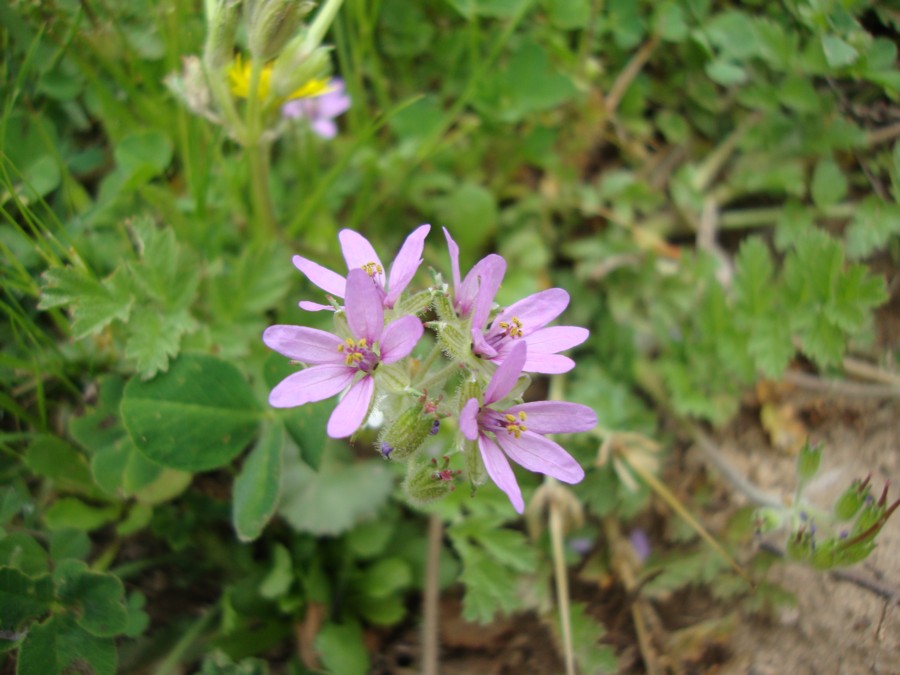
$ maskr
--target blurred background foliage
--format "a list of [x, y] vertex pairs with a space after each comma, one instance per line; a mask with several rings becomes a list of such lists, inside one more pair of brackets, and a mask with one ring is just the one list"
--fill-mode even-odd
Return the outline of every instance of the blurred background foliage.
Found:
[[[343, 78], [353, 102], [335, 139], [324, 141], [299, 124], [285, 128], [273, 147], [268, 187], [278, 231], [256, 237], [246, 151], [223, 129], [181, 107], [169, 85], [186, 57], [202, 53], [207, 26], [198, 1], [14, 0], [1, 5], [0, 240], [3, 280], [0, 369], [0, 486], [2, 649], [19, 647], [18, 673], [60, 673], [77, 660], [102, 674], [157, 659], [161, 673], [204, 658], [203, 672], [265, 672], [267, 659], [303, 673], [317, 663], [334, 673], [367, 672], [364, 630], [409, 621], [411, 592], [423, 585], [425, 518], [395, 497], [398, 476], [361, 441], [354, 448], [326, 439], [321, 406], [276, 413], [264, 409], [267, 392], [288, 367], [259, 342], [265, 325], [301, 322], [296, 302], [310, 290], [289, 263], [294, 253], [337, 264], [339, 228], [359, 229], [387, 253], [422, 221], [449, 228], [462, 250], [464, 268], [491, 250], [510, 263], [499, 303], [557, 284], [573, 296], [566, 323], [589, 326], [593, 336], [574, 355], [580, 365], [564, 381], [566, 397], [595, 407], [602, 429], [570, 443], [589, 474], [573, 491], [588, 519], [570, 535], [588, 542], [588, 567], [601, 566], [611, 520], [623, 526], [646, 508], [649, 491], [639, 471], [659, 474], [674, 434], [668, 420], [720, 427], [734, 418], [744, 394], [763, 378], [778, 379], [792, 366], [836, 376], [863, 361], [891, 370], [896, 347], [873, 323], [874, 311], [895, 292], [900, 230], [900, 121], [896, 7], [862, 0], [755, 1], [651, 0], [346, 0], [328, 35], [335, 74]], [[433, 509], [449, 527], [441, 565], [443, 588], [462, 580], [465, 617], [488, 622], [496, 612], [530, 608], [550, 616], [548, 537], [509, 526], [513, 514], [499, 492], [486, 486], [474, 501], [461, 489]], [[720, 558], [682, 531], [689, 546], [666, 557], [649, 595], [703, 580], [725, 598], [749, 591]], [[572, 611], [580, 663], [587, 672], [616, 668], [597, 618], [577, 606]], [[446, 270], [447, 253], [432, 232], [425, 263]], [[290, 656], [295, 624], [301, 656]], [[522, 476], [527, 496], [539, 480]], [[541, 580], [526, 594], [521, 580]]]

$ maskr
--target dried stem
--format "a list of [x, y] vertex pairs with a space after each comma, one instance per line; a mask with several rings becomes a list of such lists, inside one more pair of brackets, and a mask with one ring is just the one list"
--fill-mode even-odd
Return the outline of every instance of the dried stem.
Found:
[[554, 572], [556, 586], [557, 604], [559, 609], [565, 666], [567, 675], [575, 675], [574, 653], [572, 639], [571, 620], [567, 571], [565, 561], [563, 536], [564, 530], [564, 520], [560, 505], [557, 500], [551, 498], [549, 506]]
[[423, 675], [438, 675], [439, 668], [439, 578], [441, 545], [443, 534], [443, 522], [438, 514], [432, 513], [429, 518], [426, 570], [423, 599], [423, 658], [422, 671]]

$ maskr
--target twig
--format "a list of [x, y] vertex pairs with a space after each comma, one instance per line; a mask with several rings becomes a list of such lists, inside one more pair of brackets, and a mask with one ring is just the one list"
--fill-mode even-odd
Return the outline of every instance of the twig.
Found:
[[870, 146], [881, 144], [889, 141], [900, 135], [900, 122], [898, 122], [888, 126], [873, 130], [868, 132], [866, 136], [866, 144]]
[[842, 362], [843, 369], [849, 374], [859, 378], [891, 385], [894, 387], [900, 387], [900, 375], [886, 371], [861, 360], [850, 357], [845, 357]]
[[643, 45], [632, 57], [617, 77], [605, 99], [605, 108], [608, 115], [613, 116], [624, 95], [628, 88], [647, 62], [659, 42], [659, 38], [654, 36]]
[[439, 675], [439, 578], [441, 545], [443, 534], [443, 522], [438, 514], [432, 513], [429, 518], [426, 570], [423, 600], [423, 658], [422, 671], [423, 675]]

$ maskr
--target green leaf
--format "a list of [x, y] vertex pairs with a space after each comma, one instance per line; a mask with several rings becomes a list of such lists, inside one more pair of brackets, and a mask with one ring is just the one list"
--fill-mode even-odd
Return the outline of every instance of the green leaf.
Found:
[[290, 552], [282, 544], [275, 544], [273, 548], [273, 560], [272, 567], [262, 581], [259, 587], [260, 596], [269, 599], [274, 599], [286, 593], [294, 581], [294, 573], [292, 560]]
[[570, 604], [570, 615], [573, 649], [577, 663], [583, 673], [609, 673], [620, 672], [619, 665], [612, 647], [607, 644], [600, 644], [606, 633], [604, 626], [587, 613], [586, 603], [574, 602]]
[[828, 319], [825, 314], [820, 312], [806, 319], [804, 329], [800, 334], [802, 351], [821, 366], [830, 366], [837, 365], [840, 361], [845, 349], [845, 340], [843, 332]]
[[756, 366], [766, 377], [774, 379], [781, 376], [795, 354], [789, 323], [777, 316], [757, 317], [753, 324], [751, 333], [748, 343], [748, 349], [754, 360]]
[[653, 22], [655, 32], [664, 40], [672, 42], [680, 42], [688, 36], [689, 28], [684, 11], [680, 5], [673, 0], [667, 0], [655, 4]]
[[29, 446], [24, 459], [26, 466], [34, 473], [54, 481], [57, 487], [64, 491], [73, 491], [90, 496], [95, 496], [99, 494], [94, 484], [86, 458], [76, 449], [61, 439], [54, 436], [41, 436]]
[[774, 265], [768, 249], [762, 239], [758, 237], [750, 237], [741, 244], [735, 263], [734, 289], [736, 304], [736, 311], [740, 313], [759, 316], [768, 312], [773, 303], [772, 286], [772, 279], [774, 272]]
[[320, 655], [324, 666], [329, 672], [344, 675], [364, 675], [369, 672], [370, 662], [363, 640], [363, 634], [359, 625], [355, 623], [338, 624], [328, 623], [322, 629], [317, 636], [315, 642], [316, 650]]
[[544, 0], [542, 4], [552, 25], [562, 30], [573, 30], [585, 28], [589, 21], [591, 14], [591, 8], [589, 0]]
[[74, 672], [96, 675], [115, 675], [117, 666], [117, 654], [114, 640], [95, 637], [76, 625], [74, 617], [69, 614], [60, 614], [52, 617], [42, 624], [32, 626], [21, 646], [18, 658], [17, 675], [61, 675]]
[[837, 326], [851, 335], [863, 328], [870, 315], [872, 309], [887, 301], [888, 295], [883, 278], [872, 276], [863, 264], [856, 264], [849, 267], [835, 286], [833, 295], [825, 310], [828, 319]]
[[102, 330], [114, 320], [127, 321], [134, 300], [124, 276], [115, 272], [100, 283], [83, 270], [68, 266], [48, 269], [42, 276], [43, 281], [41, 298], [38, 309], [48, 309], [63, 305], [70, 305], [73, 318], [72, 329], [74, 339], [79, 339]]
[[900, 206], [883, 201], [875, 195], [871, 195], [861, 201], [856, 207], [853, 218], [844, 233], [847, 257], [852, 260], [857, 260], [865, 258], [886, 247], [891, 239], [900, 235]]
[[827, 62], [830, 67], [835, 68], [840, 68], [854, 63], [858, 57], [858, 51], [842, 39], [833, 35], [824, 35], [821, 39], [821, 46]]
[[810, 190], [814, 203], [820, 208], [824, 209], [840, 202], [847, 195], [847, 182], [843, 173], [831, 157], [820, 160], [817, 164], [812, 179]]
[[725, 58], [719, 58], [708, 63], [705, 69], [706, 74], [715, 82], [726, 87], [743, 83], [747, 80], [747, 73], [743, 67]]
[[44, 512], [44, 520], [49, 530], [58, 530], [70, 528], [81, 531], [92, 531], [117, 518], [119, 514], [119, 505], [110, 505], [103, 507], [90, 506], [82, 501], [73, 497], [59, 499]]
[[173, 230], [169, 228], [159, 228], [148, 218], [132, 221], [131, 227], [136, 238], [141, 260], [128, 265], [138, 288], [165, 307], [170, 312], [183, 312], [194, 299], [199, 282], [199, 272], [189, 249], [179, 246]]
[[48, 572], [48, 558], [46, 550], [32, 537], [23, 532], [13, 532], [5, 535], [0, 541], [0, 561], [4, 561], [4, 564], [14, 568], [29, 576], [35, 577]]
[[97, 637], [112, 637], [123, 633], [127, 625], [127, 610], [123, 600], [124, 596], [124, 588], [121, 580], [113, 575], [89, 571], [85, 563], [75, 560], [66, 560], [58, 565], [53, 575], [59, 600], [76, 616], [76, 623], [84, 630]]
[[128, 614], [126, 626], [123, 633], [127, 637], [134, 638], [140, 635], [145, 631], [149, 624], [149, 616], [142, 610], [146, 603], [146, 598], [141, 592], [135, 591], [128, 596], [126, 605]]
[[125, 137], [116, 145], [114, 153], [118, 166], [129, 172], [135, 172], [141, 170], [149, 170], [150, 175], [156, 175], [163, 172], [172, 160], [173, 149], [171, 141], [166, 135], [158, 131], [149, 130], [133, 133]]
[[256, 445], [247, 456], [241, 470], [234, 482], [232, 508], [232, 518], [239, 540], [246, 542], [256, 539], [275, 512], [280, 492], [283, 467], [283, 451], [287, 439], [283, 426], [276, 422], [264, 426], [262, 433]]
[[396, 557], [388, 557], [379, 560], [364, 571], [362, 585], [366, 595], [371, 598], [385, 598], [409, 587], [412, 582], [412, 574], [409, 564], [403, 559]]
[[481, 186], [467, 182], [461, 184], [453, 191], [436, 202], [440, 215], [440, 219], [453, 234], [462, 251], [478, 251], [492, 235], [496, 227], [498, 215], [498, 208], [493, 194]]
[[279, 511], [297, 531], [320, 535], [337, 535], [351, 528], [359, 522], [374, 518], [378, 510], [387, 500], [393, 488], [394, 478], [383, 460], [372, 460], [349, 465], [334, 462], [324, 463], [318, 472], [314, 471], [305, 464], [295, 459], [287, 458], [283, 480], [282, 499]]
[[183, 355], [172, 363], [168, 372], [146, 382], [133, 378], [125, 388], [121, 408], [124, 424], [135, 446], [152, 461], [167, 467], [188, 471], [205, 471], [225, 465], [244, 449], [257, 433], [259, 409], [251, 389], [237, 368], [216, 358], [202, 355]]
[[125, 356], [135, 361], [135, 368], [143, 379], [147, 379], [160, 372], [165, 372], [169, 364], [169, 360], [179, 354], [182, 337], [196, 328], [196, 323], [187, 310], [182, 310], [174, 313], [166, 314], [151, 312], [143, 312], [132, 318], [128, 325], [129, 336], [125, 345]]
[[460, 556], [463, 566], [460, 578], [465, 587], [463, 606], [463, 615], [466, 620], [487, 623], [491, 622], [498, 611], [511, 612], [518, 608], [522, 600], [515, 574], [511, 574], [508, 568], [496, 562], [478, 547], [456, 542], [456, 549]]
[[48, 575], [31, 578], [19, 570], [9, 567], [0, 567], [0, 629], [7, 631], [15, 632], [25, 620], [36, 618], [48, 611], [54, 598], [52, 581]]

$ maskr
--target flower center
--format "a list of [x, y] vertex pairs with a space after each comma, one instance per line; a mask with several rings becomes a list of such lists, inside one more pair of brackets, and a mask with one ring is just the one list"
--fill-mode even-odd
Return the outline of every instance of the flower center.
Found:
[[520, 411], [517, 415], [510, 413], [504, 413], [504, 419], [498, 423], [501, 427], [505, 427], [508, 433], [516, 438], [520, 438], [522, 433], [528, 430], [524, 423], [527, 417], [525, 412]]
[[520, 319], [516, 317], [512, 317], [510, 321], [503, 321], [498, 324], [504, 335], [513, 338], [523, 337], [523, 324]]
[[370, 373], [374, 368], [378, 361], [378, 356], [368, 344], [367, 340], [363, 337], [356, 341], [351, 338], [347, 338], [343, 344], [338, 345], [337, 351], [345, 355], [345, 363], [349, 366], [355, 367], [365, 372]]
[[379, 264], [375, 262], [368, 262], [360, 266], [369, 276], [373, 278], [377, 275], [383, 275], [383, 267]]

